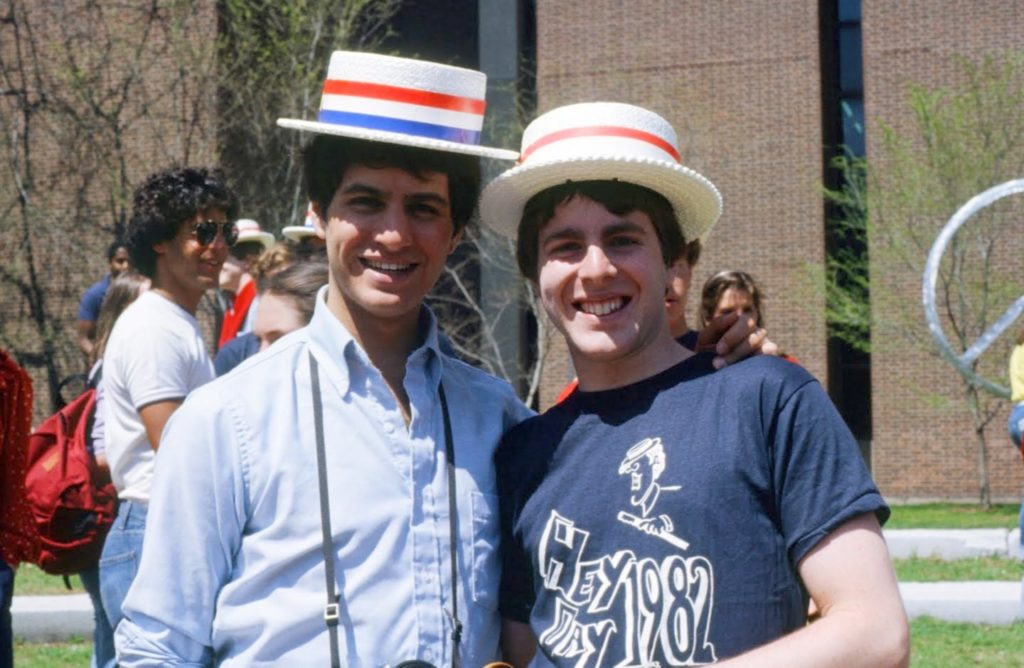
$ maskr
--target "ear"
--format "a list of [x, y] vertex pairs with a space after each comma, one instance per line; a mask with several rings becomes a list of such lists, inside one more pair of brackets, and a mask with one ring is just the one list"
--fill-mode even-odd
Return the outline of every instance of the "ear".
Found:
[[314, 226], [317, 236], [321, 239], [326, 239], [326, 219], [324, 214], [320, 210], [319, 204], [315, 203], [311, 203], [311, 207], [314, 217]]
[[449, 255], [452, 254], [461, 241], [465, 227], [461, 227], [457, 232], [454, 232], [450, 240], [448, 252]]
[[162, 255], [166, 253], [167, 242], [158, 242], [151, 245], [154, 252], [158, 255]]

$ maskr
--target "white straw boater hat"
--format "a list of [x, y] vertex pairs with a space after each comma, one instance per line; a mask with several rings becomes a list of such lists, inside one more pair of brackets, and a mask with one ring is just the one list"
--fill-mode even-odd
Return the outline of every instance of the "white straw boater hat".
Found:
[[636, 106], [621, 103], [600, 102], [568, 105], [551, 110], [531, 122], [524, 131], [519, 164], [498, 176], [483, 191], [480, 204], [481, 219], [489, 228], [515, 239], [525, 203], [542, 190], [571, 181], [616, 180], [643, 186], [664, 196], [673, 207], [687, 242], [704, 238], [722, 213], [722, 198], [716, 187], [704, 176], [681, 164], [676, 134], [671, 125], [658, 114]]
[[480, 146], [485, 106], [486, 76], [483, 72], [430, 62], [361, 52], [335, 51], [331, 57], [317, 121], [278, 118], [278, 125], [286, 128], [479, 156], [514, 160], [518, 154], [514, 151]]
[[313, 211], [311, 203], [305, 214], [303, 225], [299, 225], [287, 226], [282, 229], [282, 234], [291, 241], [298, 242], [307, 237], [316, 236], [316, 215]]
[[251, 219], [240, 219], [236, 221], [236, 227], [238, 231], [237, 243], [252, 242], [259, 242], [266, 249], [272, 246], [275, 240], [273, 234], [262, 230], [258, 222]]

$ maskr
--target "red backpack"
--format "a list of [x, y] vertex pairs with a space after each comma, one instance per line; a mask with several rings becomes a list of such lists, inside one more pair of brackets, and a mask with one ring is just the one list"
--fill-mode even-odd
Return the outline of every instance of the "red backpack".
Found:
[[96, 391], [89, 387], [63, 408], [45, 420], [30, 436], [26, 464], [25, 493], [39, 537], [40, 550], [35, 563], [45, 572], [56, 575], [72, 574], [97, 565], [105, 537], [114, 519], [117, 500], [116, 492], [111, 482], [99, 486], [95, 459], [87, 448], [96, 402]]

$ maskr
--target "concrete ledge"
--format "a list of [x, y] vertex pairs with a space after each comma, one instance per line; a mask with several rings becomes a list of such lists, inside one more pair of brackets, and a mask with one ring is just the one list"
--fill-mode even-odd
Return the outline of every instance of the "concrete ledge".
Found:
[[94, 628], [93, 608], [88, 593], [50, 596], [14, 596], [11, 609], [13, 633], [16, 638], [40, 642], [63, 640], [73, 636], [90, 638]]
[[908, 558], [913, 556], [928, 557], [937, 557], [948, 560], [985, 556], [1019, 556], [1020, 544], [1020, 529], [972, 529], [960, 530], [938, 529], [893, 529], [883, 531], [892, 558]]
[[947, 621], [992, 624], [1010, 624], [1024, 618], [1024, 601], [1022, 597], [1022, 583], [1014, 581], [1004, 582], [976, 582], [958, 582], [900, 583], [899, 587], [907, 613], [911, 619], [926, 615]]

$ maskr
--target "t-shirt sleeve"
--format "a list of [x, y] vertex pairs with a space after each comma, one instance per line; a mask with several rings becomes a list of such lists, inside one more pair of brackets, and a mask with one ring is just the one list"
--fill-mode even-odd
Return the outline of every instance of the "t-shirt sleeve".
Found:
[[528, 624], [535, 597], [533, 586], [533, 571], [529, 557], [515, 528], [516, 518], [520, 515], [521, 492], [515, 487], [523, 481], [520, 471], [512, 470], [512, 458], [505, 456], [515, 447], [517, 433], [521, 430], [514, 430], [505, 437], [496, 457], [496, 468], [500, 506], [502, 574], [499, 595], [499, 611], [503, 618]]
[[153, 403], [167, 400], [184, 399], [192, 386], [191, 380], [195, 361], [189, 344], [169, 328], [149, 328], [144, 335], [122, 340], [121, 344], [128, 348], [123, 355], [124, 365], [124, 374], [132, 404], [136, 410]]
[[882, 524], [888, 519], [889, 510], [870, 476], [855, 440], [830, 400], [817, 382], [810, 381], [803, 384], [784, 401], [773, 427], [773, 477], [781, 527], [792, 563], [796, 564], [823, 538], [847, 521], [863, 513], [874, 512]]
[[80, 320], [95, 322], [98, 318], [99, 311], [106, 291], [104, 287], [103, 283], [97, 283], [87, 289], [82, 298], [79, 305], [78, 318]]

